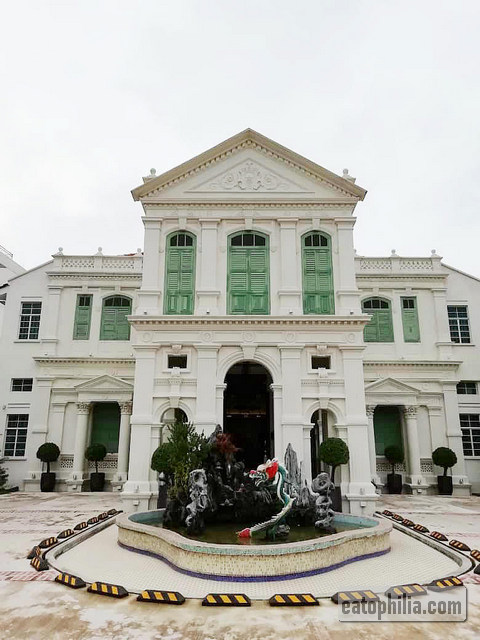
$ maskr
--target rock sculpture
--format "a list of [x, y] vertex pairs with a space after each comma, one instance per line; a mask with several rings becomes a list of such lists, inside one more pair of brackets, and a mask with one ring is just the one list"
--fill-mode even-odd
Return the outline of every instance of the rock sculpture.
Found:
[[330, 492], [334, 489], [334, 485], [331, 481], [327, 473], [319, 473], [312, 482], [312, 491], [318, 495], [315, 502], [315, 527], [318, 529], [330, 529], [334, 516], [334, 512], [332, 508], [332, 501], [330, 497]]
[[197, 534], [202, 532], [205, 528], [204, 513], [209, 504], [207, 478], [205, 470], [201, 469], [196, 469], [190, 472], [188, 485], [189, 489], [189, 495], [191, 502], [186, 505], [187, 516], [185, 522], [188, 534]]

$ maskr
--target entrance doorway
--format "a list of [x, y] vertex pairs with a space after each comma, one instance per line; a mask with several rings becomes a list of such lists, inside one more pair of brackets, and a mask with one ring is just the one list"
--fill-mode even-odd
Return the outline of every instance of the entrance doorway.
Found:
[[398, 406], [376, 406], [374, 413], [374, 422], [375, 448], [377, 456], [383, 456], [386, 447], [393, 445], [399, 446], [403, 451], [402, 424], [400, 411]]
[[92, 428], [90, 441], [92, 444], [97, 443], [104, 444], [108, 453], [117, 453], [119, 440], [120, 414], [120, 408], [117, 402], [106, 402], [104, 403], [95, 403], [93, 407], [92, 424]]
[[248, 361], [244, 361], [236, 364], [229, 370], [225, 378], [226, 388], [224, 394], [224, 432], [231, 434], [232, 442], [241, 449], [236, 455], [237, 460], [243, 460], [247, 469], [253, 469], [266, 460], [273, 457], [274, 447], [273, 413], [272, 393], [270, 387], [272, 380], [267, 370], [260, 364]]
[[322, 471], [323, 463], [320, 462], [319, 457], [319, 446], [328, 436], [328, 415], [326, 410], [318, 410], [313, 413], [311, 420], [313, 426], [310, 432], [311, 465], [312, 473], [312, 478], [314, 478]]

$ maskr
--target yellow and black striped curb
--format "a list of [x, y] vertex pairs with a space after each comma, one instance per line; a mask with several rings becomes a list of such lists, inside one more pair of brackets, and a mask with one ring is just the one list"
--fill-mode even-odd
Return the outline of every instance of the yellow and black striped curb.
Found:
[[364, 602], [375, 601], [379, 600], [378, 595], [369, 590], [366, 591], [346, 591], [338, 592], [331, 597], [332, 601], [337, 604], [345, 602]]
[[36, 570], [37, 571], [44, 571], [49, 569], [49, 565], [47, 561], [42, 557], [40, 556], [36, 556], [38, 557], [33, 558], [30, 563]]
[[185, 597], [178, 592], [168, 591], [145, 590], [137, 597], [137, 601], [144, 602], [151, 602], [161, 604], [169, 604], [180, 605], [185, 603]]
[[423, 533], [429, 533], [429, 529], [426, 527], [420, 524], [414, 524], [416, 525], [412, 528], [416, 531]]
[[109, 517], [107, 512], [104, 512], [98, 515], [98, 520], [103, 520]]
[[388, 589], [385, 593], [386, 596], [392, 599], [415, 596], [425, 595], [428, 593], [425, 588], [418, 584], [411, 584], [407, 585], [401, 585], [392, 587]]
[[122, 586], [101, 582], [95, 582], [86, 590], [89, 592], [112, 597], [117, 598], [121, 598], [125, 597], [129, 595], [128, 591]]
[[202, 601], [202, 606], [251, 606], [251, 602], [249, 597], [244, 594], [225, 594], [209, 593]]
[[430, 531], [430, 536], [434, 538], [435, 539], [442, 541], [447, 541], [448, 539], [445, 535], [439, 532], [435, 531], [431, 532]]
[[392, 518], [398, 522], [402, 521], [403, 523], [403, 517], [398, 514], [394, 514], [393, 513]]
[[318, 606], [319, 604], [317, 599], [311, 594], [307, 593], [308, 594], [276, 594], [269, 599], [269, 604], [272, 606]]
[[55, 581], [75, 589], [82, 588], [86, 586], [86, 584], [84, 580], [76, 576], [69, 574], [65, 573], [61, 573], [56, 576]]
[[27, 556], [27, 560], [28, 558], [30, 560], [36, 557], [41, 556], [42, 552], [42, 549], [38, 545], [33, 547]]
[[480, 562], [480, 551], [476, 549], [472, 549], [474, 550], [471, 550], [470, 555], [472, 557], [478, 562]]
[[449, 577], [440, 580], [436, 580], [431, 583], [427, 585], [429, 590], [438, 591], [442, 591], [450, 589], [457, 587], [464, 585], [463, 584], [462, 580], [456, 577]]
[[74, 530], [79, 531], [80, 531], [88, 527], [88, 523], [85, 521], [83, 521], [79, 523], [74, 527]]
[[44, 539], [40, 542], [38, 546], [43, 549], [45, 549], [57, 544], [58, 541], [56, 537], [52, 537]]
[[381, 513], [386, 516], [391, 517], [393, 516], [393, 513], [392, 512], [388, 510], [385, 510]]
[[75, 531], [71, 529], [66, 529], [58, 534], [57, 537], [59, 539], [64, 539], [69, 537], [73, 535], [75, 535]]
[[402, 525], [409, 527], [414, 527], [415, 525], [416, 524], [412, 521], [408, 519], [403, 519]]
[[456, 540], [449, 540], [449, 545], [458, 550], [469, 552], [471, 551], [470, 547], [464, 543], [460, 541]]
[[95, 516], [87, 520], [87, 525], [90, 525], [95, 524], [99, 522], [99, 520], [97, 516]]

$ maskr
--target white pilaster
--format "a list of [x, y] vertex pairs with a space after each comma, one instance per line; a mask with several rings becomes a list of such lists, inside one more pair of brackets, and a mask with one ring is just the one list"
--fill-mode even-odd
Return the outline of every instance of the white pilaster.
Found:
[[199, 283], [196, 294], [198, 298], [198, 315], [215, 315], [219, 313], [218, 303], [220, 292], [217, 288], [217, 258], [217, 232], [219, 219], [200, 219], [201, 229], [201, 249], [199, 252], [199, 267], [200, 265]]
[[130, 422], [132, 410], [132, 402], [124, 402], [119, 403], [120, 409], [120, 417], [119, 440], [118, 453], [117, 472], [115, 478], [116, 481], [126, 481], [127, 477], [130, 440]]
[[280, 230], [280, 289], [278, 290], [279, 302], [279, 311], [280, 315], [297, 315], [302, 314], [302, 293], [298, 281], [298, 275], [299, 267], [298, 262], [299, 256], [297, 252], [297, 239], [296, 235], [297, 223], [297, 219], [289, 219], [287, 220], [279, 220]]
[[197, 353], [197, 382], [196, 413], [194, 422], [199, 431], [203, 431], [206, 436], [210, 435], [214, 430], [217, 424], [216, 399], [216, 387], [215, 382], [217, 375], [217, 358], [219, 346], [210, 344], [196, 344], [195, 346]]
[[301, 355], [304, 345], [297, 344], [281, 345], [279, 347], [281, 355], [282, 379], [288, 381], [288, 385], [283, 386], [282, 401], [282, 449], [279, 459], [283, 460], [286, 447], [290, 443], [297, 454], [299, 465], [304, 459], [304, 446], [301, 383]]
[[58, 322], [60, 306], [60, 300], [62, 289], [61, 287], [48, 285], [48, 295], [46, 307], [46, 317], [42, 329], [42, 337], [41, 341], [43, 346], [43, 352], [48, 355], [56, 355], [56, 351], [58, 340]]
[[339, 315], [348, 315], [353, 311], [355, 315], [361, 313], [360, 298], [356, 282], [353, 239], [353, 229], [355, 222], [354, 218], [338, 218], [335, 220], [337, 228], [338, 256], [338, 267], [335, 274], [336, 280], [336, 290], [337, 298], [336, 313]]
[[137, 297], [138, 303], [135, 313], [140, 314], [158, 314], [162, 313], [161, 307], [162, 303], [161, 291], [163, 289], [160, 276], [162, 272], [161, 262], [165, 255], [165, 247], [161, 247], [161, 221], [157, 220], [150, 220], [147, 216], [144, 220], [145, 231], [142, 279], [142, 285]]
[[466, 472], [461, 433], [457, 395], [456, 388], [456, 382], [448, 381], [444, 381], [443, 386], [446, 426], [447, 447], [453, 450], [457, 457], [457, 464], [453, 467], [452, 471], [454, 490], [454, 494], [464, 494], [470, 491], [469, 481]]
[[446, 288], [432, 289], [435, 315], [435, 320], [437, 335], [437, 346], [439, 359], [450, 359], [452, 356], [452, 349], [448, 319], [447, 304], [447, 297]]
[[286, 445], [284, 446], [283, 442], [282, 419], [282, 385], [278, 384], [271, 384], [270, 388], [273, 394], [273, 410], [274, 432], [274, 456], [280, 460], [282, 460], [286, 449]]

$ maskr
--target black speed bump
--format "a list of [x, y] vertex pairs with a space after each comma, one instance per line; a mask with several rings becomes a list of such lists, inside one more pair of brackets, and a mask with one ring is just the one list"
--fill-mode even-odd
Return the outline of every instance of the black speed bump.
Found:
[[75, 534], [75, 531], [71, 529], [66, 529], [58, 534], [57, 537], [59, 539], [64, 539], [69, 537]]
[[111, 509], [107, 511], [107, 515], [110, 516], [116, 515], [120, 512], [115, 509]]
[[56, 576], [55, 581], [75, 589], [82, 588], [86, 586], [86, 584], [84, 580], [76, 576], [69, 574], [65, 573], [61, 573]]
[[99, 522], [99, 520], [97, 516], [95, 516], [87, 520], [87, 525], [91, 525], [95, 524]]
[[108, 518], [108, 513], [106, 512], [102, 512], [102, 513], [98, 515], [98, 520], [103, 520], [107, 518]]
[[416, 531], [423, 533], [429, 533], [429, 529], [426, 527], [420, 524], [417, 524], [412, 528]]
[[399, 522], [403, 522], [403, 517], [398, 514], [393, 514], [392, 517], [395, 520]]
[[478, 562], [480, 562], [480, 551], [476, 549], [472, 549], [474, 550], [471, 550], [470, 555], [472, 557]]
[[437, 540], [443, 541], [447, 541], [448, 539], [445, 535], [439, 532], [435, 531], [431, 532], [430, 531], [430, 536]]
[[74, 530], [79, 531], [80, 531], [88, 527], [88, 523], [85, 521], [83, 521], [79, 523], [74, 527]]
[[365, 591], [348, 591], [338, 592], [331, 597], [331, 599], [334, 603], [339, 604], [346, 602], [367, 602], [380, 600], [379, 599], [378, 595], [369, 590]]
[[391, 511], [387, 510], [383, 510], [382, 514], [389, 517], [393, 516], [393, 513]]
[[251, 602], [249, 597], [244, 594], [217, 594], [209, 593], [202, 601], [202, 606], [251, 606]]
[[151, 590], [145, 590], [137, 597], [137, 601], [144, 602], [151, 602], [161, 604], [169, 604], [180, 605], [185, 603], [185, 599], [183, 595], [178, 592], [161, 591]]
[[471, 550], [469, 546], [462, 542], [457, 540], [449, 540], [449, 545], [458, 550], [469, 552]]
[[89, 592], [112, 597], [117, 598], [121, 598], [125, 597], [129, 595], [128, 591], [122, 586], [101, 582], [95, 582], [86, 590]]
[[450, 577], [439, 580], [436, 580], [431, 583], [427, 585], [429, 590], [438, 591], [442, 591], [447, 590], [458, 587], [463, 585], [462, 580], [456, 577]]
[[412, 521], [408, 519], [403, 519], [402, 525], [409, 527], [414, 527], [415, 525], [416, 524]]
[[418, 584], [411, 584], [407, 585], [401, 585], [392, 587], [387, 590], [385, 594], [388, 598], [395, 599], [406, 597], [425, 595], [428, 593], [425, 588]]
[[42, 554], [42, 549], [38, 545], [33, 547], [27, 556], [27, 559], [31, 560], [32, 559]]
[[40, 556], [36, 556], [38, 557], [33, 558], [30, 563], [37, 571], [44, 571], [49, 569], [49, 565], [47, 561], [42, 557]]
[[269, 599], [269, 604], [272, 606], [318, 606], [319, 604], [317, 599], [311, 594], [276, 594]]
[[57, 544], [58, 541], [56, 537], [51, 537], [45, 539], [40, 542], [38, 546], [43, 549], [48, 548], [56, 544]]

